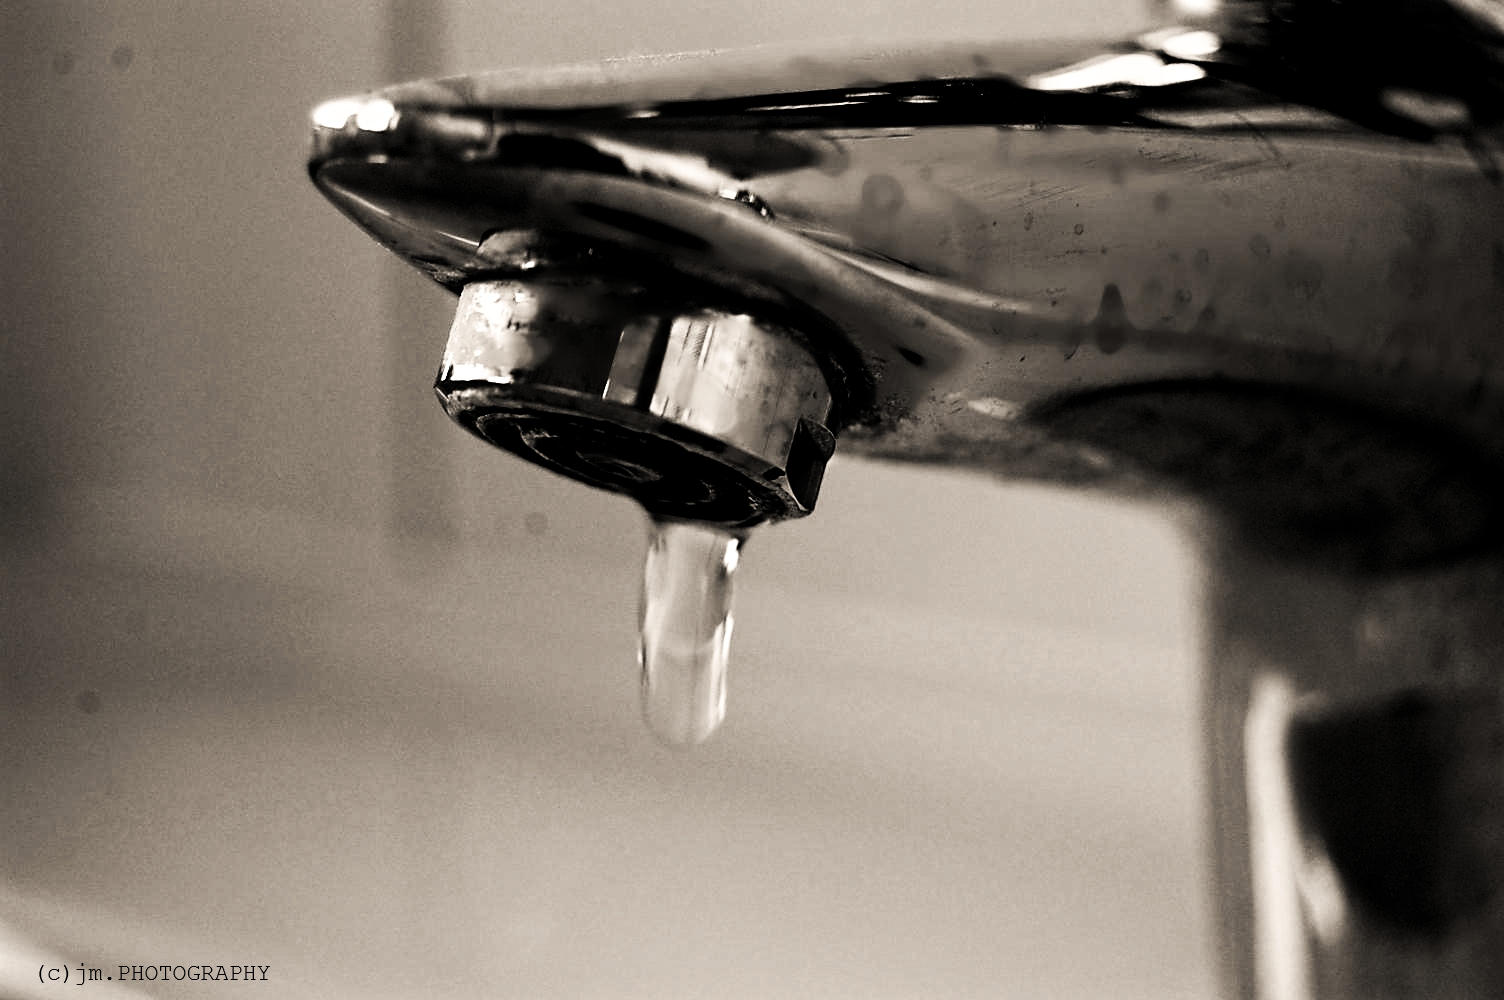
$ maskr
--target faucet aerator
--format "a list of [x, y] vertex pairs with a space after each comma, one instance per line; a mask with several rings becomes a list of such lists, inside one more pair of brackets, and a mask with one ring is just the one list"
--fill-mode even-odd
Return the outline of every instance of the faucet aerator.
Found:
[[814, 507], [825, 466], [833, 452], [832, 393], [819, 365], [796, 331], [738, 311], [699, 305], [676, 307], [648, 295], [636, 284], [573, 274], [529, 274], [520, 279], [480, 280], [464, 286], [435, 388], [449, 416], [487, 442], [584, 483], [632, 497], [656, 519], [701, 522], [732, 530], [808, 514]]

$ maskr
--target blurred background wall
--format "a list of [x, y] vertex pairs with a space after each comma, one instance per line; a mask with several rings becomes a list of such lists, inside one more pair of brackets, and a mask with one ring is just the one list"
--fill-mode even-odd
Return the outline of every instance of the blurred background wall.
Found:
[[[859, 36], [892, 45], [947, 38], [1127, 34], [1145, 20], [1138, 6], [1034, 2], [702, 5], [689, 0], [522, 3], [114, 3], [9, 4], [3, 34], [4, 335], [0, 342], [0, 997], [38, 996], [37, 964], [250, 963], [272, 965], [271, 995], [287, 997], [1201, 997], [1211, 993], [1198, 769], [1192, 563], [1174, 531], [1152, 512], [934, 470], [835, 461], [816, 517], [756, 536], [741, 575], [729, 722], [715, 742], [690, 754], [661, 749], [637, 725], [634, 636], [642, 524], [636, 509], [492, 452], [448, 425], [428, 392], [452, 301], [386, 256], [316, 196], [304, 173], [307, 111], [318, 101], [397, 79], [643, 53]], [[251, 987], [93, 985], [93, 996], [245, 996]]]

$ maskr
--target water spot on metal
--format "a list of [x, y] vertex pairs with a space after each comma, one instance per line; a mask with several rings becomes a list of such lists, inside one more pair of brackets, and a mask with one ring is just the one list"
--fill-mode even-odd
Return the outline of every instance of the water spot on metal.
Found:
[[926, 364], [926, 360], [922, 354], [901, 346], [896, 348], [898, 354], [905, 360], [915, 367], [922, 367]]
[[1273, 228], [1277, 231], [1284, 231], [1286, 228], [1286, 221], [1283, 215], [1277, 215], [1273, 221]]
[[1084, 224], [1080, 223], [1074, 224], [1073, 230], [1074, 234], [1078, 236], [1083, 235], [1085, 230]]
[[545, 536], [549, 529], [549, 519], [545, 512], [539, 511], [531, 511], [524, 516], [523, 525], [528, 534], [537, 537]]
[[1205, 248], [1199, 248], [1194, 255], [1194, 266], [1199, 271], [1207, 271], [1210, 265], [1210, 252]]
[[1271, 245], [1269, 239], [1262, 234], [1255, 234], [1249, 241], [1248, 245], [1250, 253], [1254, 256], [1261, 259], [1265, 259], [1269, 257], [1271, 252]]
[[1181, 288], [1176, 290], [1174, 297], [1178, 309], [1189, 305], [1193, 297], [1191, 290], [1185, 288]]
[[1099, 349], [1104, 355], [1110, 355], [1121, 349], [1126, 340], [1126, 332], [1120, 327], [1107, 326], [1097, 328], [1095, 335], [1096, 342]]
[[1179, 250], [1170, 250], [1167, 256], [1170, 262], [1177, 263], [1181, 261], [1181, 255]]
[[1121, 292], [1116, 284], [1109, 283], [1104, 288], [1097, 315], [1092, 323], [1096, 345], [1103, 354], [1113, 354], [1123, 346], [1132, 328]]
[[1171, 206], [1171, 196], [1166, 192], [1161, 191], [1155, 194], [1153, 200], [1153, 210], [1158, 214], [1164, 214], [1168, 212]]
[[120, 45], [113, 50], [110, 57], [111, 64], [117, 71], [124, 71], [131, 65], [135, 53], [130, 45]]
[[1035, 220], [1032, 212], [1026, 212], [1023, 217], [1023, 227], [1025, 231], [1031, 230]]
[[66, 75], [72, 71], [75, 63], [75, 58], [72, 52], [64, 50], [54, 53], [51, 62], [52, 71], [59, 75]]
[[877, 174], [868, 177], [863, 184], [861, 194], [861, 203], [863, 211], [873, 215], [890, 216], [896, 213], [904, 203], [905, 197], [902, 185], [892, 176], [884, 174]]
[[82, 713], [91, 715], [99, 712], [102, 706], [102, 700], [98, 692], [94, 690], [86, 690], [79, 693], [74, 700], [75, 707]]

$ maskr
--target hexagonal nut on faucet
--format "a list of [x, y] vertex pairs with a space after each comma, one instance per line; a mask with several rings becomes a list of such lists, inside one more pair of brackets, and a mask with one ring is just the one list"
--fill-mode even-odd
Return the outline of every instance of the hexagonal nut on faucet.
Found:
[[831, 390], [814, 356], [794, 330], [739, 312], [712, 308], [667, 306], [632, 283], [556, 274], [474, 282], [464, 287], [434, 390], [451, 418], [489, 443], [587, 484], [631, 496], [656, 518], [714, 523], [729, 528], [806, 515], [814, 508], [825, 466], [834, 451]]

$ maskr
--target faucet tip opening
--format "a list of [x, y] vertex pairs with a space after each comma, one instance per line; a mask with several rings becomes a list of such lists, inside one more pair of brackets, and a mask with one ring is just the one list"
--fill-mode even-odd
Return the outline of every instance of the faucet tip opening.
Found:
[[643, 298], [639, 288], [530, 275], [524, 278], [481, 281], [465, 286], [435, 388], [449, 416], [489, 443], [589, 485], [628, 495], [656, 518], [712, 523], [731, 528], [807, 515], [813, 508], [834, 443], [831, 391], [819, 365], [794, 332], [744, 313], [695, 306], [679, 309]]

